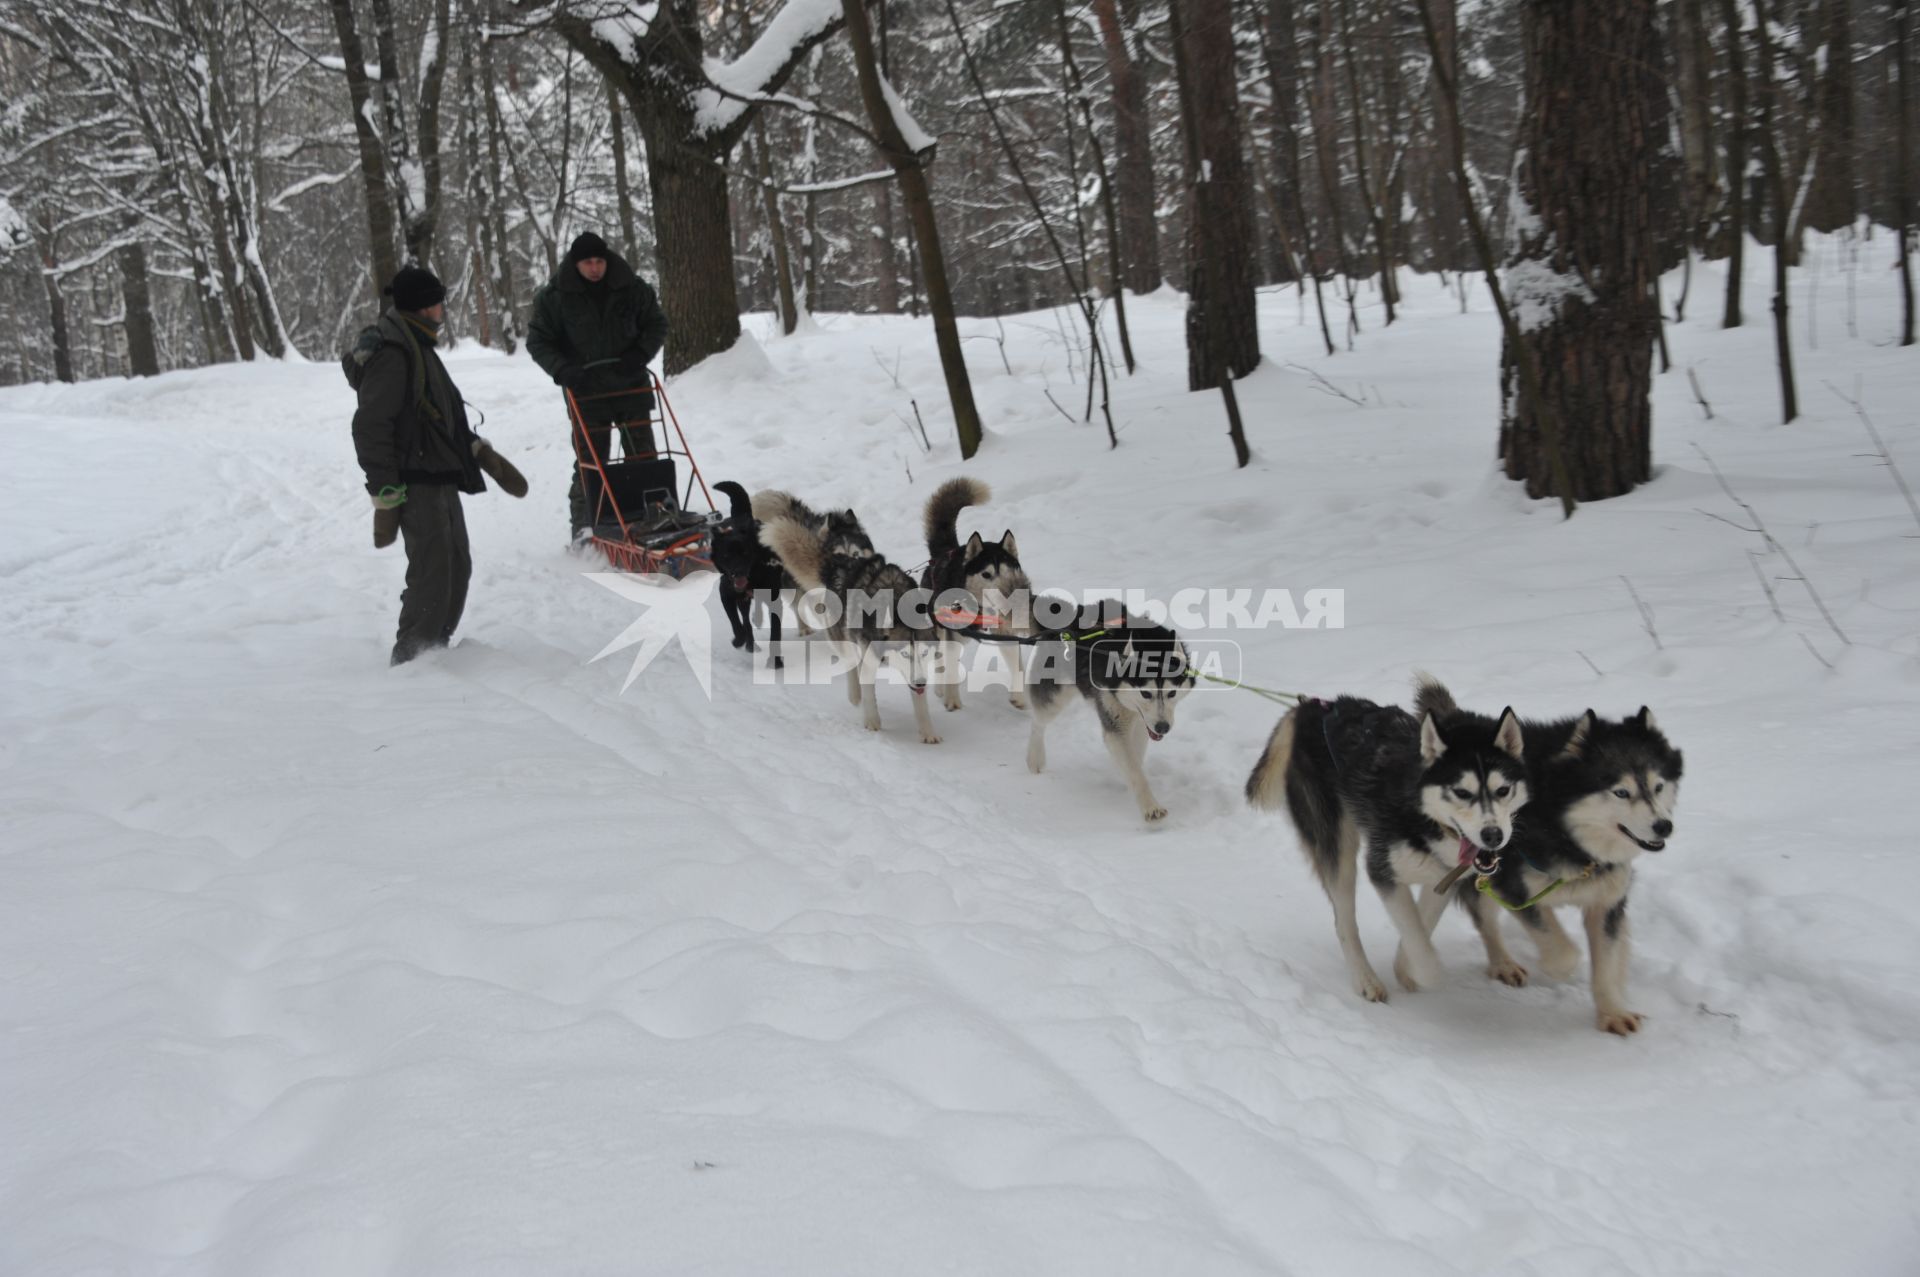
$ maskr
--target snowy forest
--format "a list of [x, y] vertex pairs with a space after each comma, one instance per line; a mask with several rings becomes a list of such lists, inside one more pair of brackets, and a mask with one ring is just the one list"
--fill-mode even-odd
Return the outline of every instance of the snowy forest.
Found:
[[[273, 0], [0, 0], [0, 383], [131, 375], [260, 357], [331, 358], [377, 306], [376, 285], [409, 260], [444, 276], [455, 335], [512, 351], [530, 298], [580, 229], [600, 230], [659, 285], [670, 320], [669, 374], [733, 344], [741, 311], [776, 311], [789, 331], [810, 311], [994, 316], [1076, 301], [1096, 334], [1090, 361], [1119, 374], [1132, 363], [1123, 299], [1169, 285], [1189, 295], [1190, 384], [1201, 389], [1257, 363], [1253, 290], [1296, 282], [1331, 355], [1366, 340], [1358, 300], [1378, 301], [1389, 325], [1404, 272], [1505, 273], [1514, 336], [1571, 280], [1556, 254], [1606, 261], [1635, 303], [1604, 308], [1644, 343], [1665, 316], [1714, 308], [1731, 324], [1765, 321], [1769, 296], [1741, 298], [1737, 259], [1726, 296], [1652, 296], [1652, 279], [1696, 253], [1710, 260], [1772, 245], [1785, 272], [1807, 232], [1846, 231], [1873, 268], [1906, 263], [1890, 227], [1912, 225], [1911, 57], [1906, 0], [1649, 0], [1552, 5], [1468, 0], [1031, 0], [633, 2], [629, 0], [334, 0], [325, 8]], [[1623, 490], [1645, 457], [1594, 461], [1626, 476], [1569, 479], [1581, 496]], [[1510, 473], [1561, 466], [1516, 440]], [[1582, 155], [1583, 190], [1560, 160], [1627, 137], [1615, 156]], [[1530, 361], [1517, 360], [1512, 397], [1530, 402]], [[1595, 158], [1620, 179], [1594, 190]]]
[[[1458, 1277], [1462, 1274], [1913, 1277], [1920, 1249], [1920, 965], [1909, 793], [1920, 730], [1920, 372], [1913, 283], [1915, 0], [0, 0], [0, 1277], [920, 1277]], [[792, 591], [879, 608], [810, 623]]]

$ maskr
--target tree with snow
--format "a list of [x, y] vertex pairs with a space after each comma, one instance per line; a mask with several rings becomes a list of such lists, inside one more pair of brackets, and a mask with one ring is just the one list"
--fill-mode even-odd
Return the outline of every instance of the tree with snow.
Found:
[[1538, 372], [1540, 394], [1553, 405], [1568, 491], [1563, 491], [1548, 451], [1550, 439], [1521, 389], [1520, 352], [1509, 347], [1504, 354], [1500, 455], [1508, 477], [1525, 481], [1529, 495], [1591, 500], [1621, 495], [1651, 477], [1651, 357], [1660, 319], [1655, 300], [1656, 210], [1668, 197], [1655, 183], [1656, 154], [1668, 137], [1664, 55], [1652, 0], [1625, 0], [1606, 6], [1528, 0], [1525, 9], [1527, 101], [1516, 171], [1505, 282], [1521, 341]]
[[689, 0], [561, 0], [521, 6], [528, 23], [549, 25], [615, 85], [633, 113], [645, 143], [664, 307], [671, 327], [664, 368], [672, 374], [731, 347], [739, 335], [739, 309], [734, 268], [727, 160], [762, 106], [773, 100], [810, 49], [832, 36], [843, 22], [839, 0], [789, 0], [740, 58], [728, 63], [707, 55], [703, 10]]

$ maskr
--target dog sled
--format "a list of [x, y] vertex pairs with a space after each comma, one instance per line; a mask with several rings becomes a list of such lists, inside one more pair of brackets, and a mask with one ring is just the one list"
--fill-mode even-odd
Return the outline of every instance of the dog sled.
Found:
[[[578, 398], [570, 389], [564, 392], [574, 435], [578, 469], [589, 516], [589, 541], [618, 570], [640, 573], [663, 573], [679, 579], [687, 570], [712, 570], [711, 547], [713, 532], [722, 520], [659, 379], [649, 372], [649, 386]], [[608, 454], [616, 441], [622, 441], [622, 456], [603, 455], [588, 425], [581, 407], [586, 403], [652, 393], [653, 409], [645, 416], [608, 424]], [[621, 429], [650, 426], [655, 446], [652, 452], [626, 455]], [[680, 482], [679, 462], [683, 459], [688, 470], [684, 487]]]

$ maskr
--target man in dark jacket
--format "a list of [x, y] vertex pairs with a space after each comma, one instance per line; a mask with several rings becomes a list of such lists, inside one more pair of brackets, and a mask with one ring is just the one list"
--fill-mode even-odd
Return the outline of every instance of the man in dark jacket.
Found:
[[[653, 453], [656, 447], [651, 420], [654, 406], [648, 367], [664, 344], [668, 325], [654, 290], [595, 233], [578, 235], [553, 277], [535, 296], [526, 344], [533, 358], [557, 383], [573, 392], [585, 419], [595, 452], [606, 461], [613, 426], [620, 425], [624, 455], [638, 457]], [[569, 496], [575, 540], [591, 522], [577, 463]], [[578, 430], [572, 432], [577, 461], [585, 459]]]
[[392, 665], [404, 664], [425, 649], [447, 645], [462, 616], [472, 563], [460, 494], [485, 492], [483, 470], [516, 496], [526, 493], [525, 478], [470, 429], [463, 401], [436, 352], [446, 289], [430, 271], [411, 266], [400, 269], [387, 289], [394, 306], [378, 323], [379, 347], [364, 361], [352, 431], [357, 456], [374, 506], [374, 544], [381, 549], [402, 536], [408, 565]]

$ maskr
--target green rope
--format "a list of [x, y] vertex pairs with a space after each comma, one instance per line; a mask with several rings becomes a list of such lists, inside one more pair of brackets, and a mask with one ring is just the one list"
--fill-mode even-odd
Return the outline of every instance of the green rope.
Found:
[[1490, 878], [1483, 876], [1476, 881], [1476, 890], [1509, 911], [1516, 912], [1532, 907], [1551, 894], [1565, 883], [1566, 879], [1557, 879], [1534, 897], [1518, 905], [1512, 904], [1493, 890]]
[[1224, 686], [1248, 691], [1274, 702], [1284, 705], [1295, 705], [1305, 698], [1305, 694], [1283, 692], [1256, 686], [1210, 674], [1197, 670], [1192, 670], [1193, 675]]

